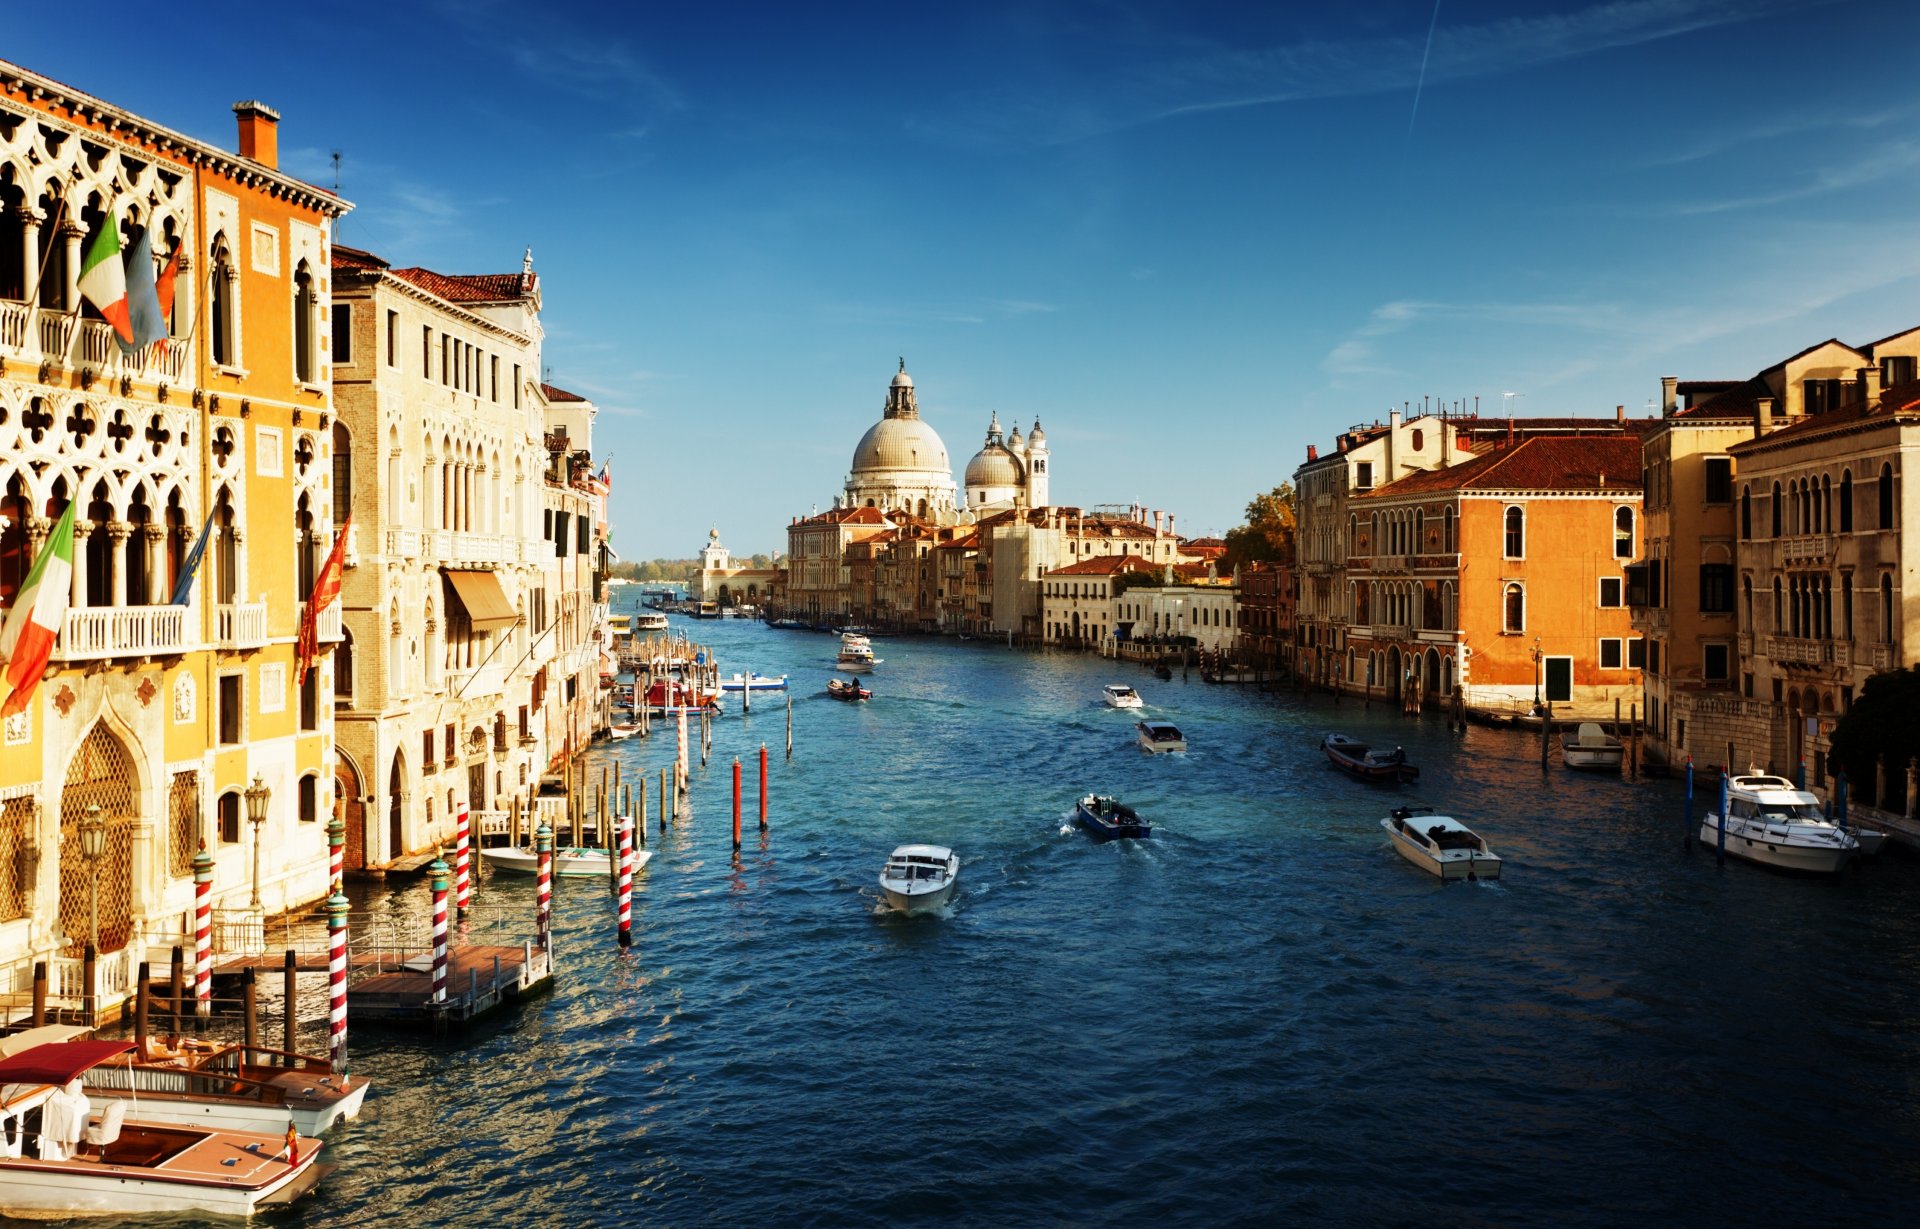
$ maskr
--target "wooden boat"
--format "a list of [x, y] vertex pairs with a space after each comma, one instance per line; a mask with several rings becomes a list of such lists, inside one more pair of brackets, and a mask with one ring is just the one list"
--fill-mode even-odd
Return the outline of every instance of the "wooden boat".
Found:
[[1119, 802], [1117, 798], [1090, 794], [1077, 800], [1075, 816], [1078, 823], [1099, 839], [1146, 838], [1151, 836], [1151, 826], [1142, 820], [1134, 809]]
[[[1820, 874], [1836, 872], [1860, 852], [1856, 835], [1825, 817], [1818, 795], [1799, 789], [1786, 778], [1748, 773], [1728, 780], [1724, 842], [1727, 854], [1780, 869]], [[1717, 800], [1702, 820], [1698, 838], [1709, 848], [1719, 847], [1721, 819]]]
[[827, 691], [831, 698], [846, 701], [859, 701], [871, 699], [873, 694], [871, 690], [860, 685], [856, 679], [842, 680], [836, 678], [828, 680]]
[[[552, 874], [556, 877], [611, 877], [615, 851], [591, 846], [556, 847], [553, 853]], [[500, 847], [480, 849], [481, 855], [491, 867], [504, 872], [533, 875], [538, 874], [538, 855], [533, 849]], [[652, 851], [643, 848], [634, 850], [634, 872], [643, 868], [652, 856]]]
[[879, 886], [885, 900], [895, 910], [911, 915], [936, 909], [950, 901], [957, 884], [960, 860], [950, 849], [926, 844], [910, 844], [897, 847], [890, 855], [879, 876]]
[[1397, 782], [1415, 779], [1420, 774], [1417, 767], [1406, 762], [1404, 750], [1397, 746], [1391, 751], [1373, 749], [1367, 744], [1340, 733], [1329, 733], [1323, 740], [1323, 750], [1330, 762], [1358, 779], [1377, 781]]
[[1493, 879], [1500, 877], [1501, 859], [1493, 853], [1485, 840], [1452, 817], [1435, 814], [1425, 807], [1401, 807], [1393, 810], [1381, 823], [1396, 850], [1404, 859], [1445, 881], [1459, 879]]
[[1594, 770], [1618, 772], [1623, 761], [1624, 745], [1620, 739], [1608, 735], [1597, 722], [1581, 722], [1573, 735], [1563, 735], [1561, 740], [1563, 763], [1570, 769]]
[[1149, 753], [1183, 752], [1187, 750], [1187, 742], [1182, 732], [1170, 722], [1151, 720], [1137, 722], [1138, 742], [1142, 749]]
[[1161, 680], [1170, 680], [1172, 676], [1171, 668], [1164, 664], [1160, 664], [1155, 666], [1153, 670], [1155, 677]]
[[282, 1135], [156, 1122], [129, 1114], [132, 1101], [115, 1099], [96, 1117], [81, 1082], [87, 1072], [131, 1053], [135, 1045], [125, 1041], [70, 1041], [36, 1046], [0, 1060], [0, 1215], [26, 1217], [147, 1214], [207, 1214], [247, 1217], [267, 1206], [290, 1202], [316, 1184], [332, 1167], [319, 1164], [323, 1143], [290, 1130]]
[[609, 739], [617, 741], [627, 739], [640, 733], [640, 726], [636, 723], [627, 722], [613, 724], [608, 727], [606, 732]]

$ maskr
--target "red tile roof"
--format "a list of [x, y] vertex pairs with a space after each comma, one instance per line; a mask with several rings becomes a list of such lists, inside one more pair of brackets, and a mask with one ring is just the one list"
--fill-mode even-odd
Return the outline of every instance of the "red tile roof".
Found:
[[1049, 576], [1107, 576], [1123, 572], [1152, 572], [1156, 568], [1150, 561], [1127, 554], [1091, 557], [1044, 573]]
[[1448, 468], [1413, 474], [1358, 497], [1376, 499], [1410, 494], [1463, 490], [1582, 491], [1637, 491], [1641, 485], [1642, 443], [1634, 436], [1536, 436], [1523, 438], [1510, 447], [1501, 447]]
[[543, 383], [539, 386], [549, 403], [556, 402], [582, 403], [586, 402], [587, 398], [548, 384]]
[[1910, 415], [1920, 412], [1920, 382], [1911, 382], [1884, 390], [1878, 401], [1867, 403], [1857, 399], [1832, 410], [1802, 418], [1760, 437], [1734, 445], [1730, 451], [1737, 453], [1762, 444], [1771, 444], [1871, 420], [1890, 420], [1899, 415]]
[[530, 296], [537, 283], [537, 274], [521, 274], [445, 275], [420, 267], [391, 269], [393, 274], [449, 302], [462, 303], [487, 303], [515, 301]]
[[381, 270], [389, 267], [389, 263], [369, 252], [337, 243], [331, 247], [331, 264], [334, 269], [352, 269]]

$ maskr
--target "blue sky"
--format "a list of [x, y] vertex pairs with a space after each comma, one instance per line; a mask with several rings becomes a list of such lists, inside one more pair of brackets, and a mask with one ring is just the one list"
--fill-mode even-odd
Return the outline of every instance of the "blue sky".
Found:
[[1288, 478], [1309, 444], [1410, 401], [1531, 414], [1645, 413], [1662, 377], [1739, 378], [1827, 336], [1862, 343], [1920, 324], [1919, 97], [1913, 84], [1920, 4], [1710, 0], [1279, 4], [972, 3], [953, 5], [347, 3], [324, 6], [200, 5], [102, 16], [42, 5], [10, 15], [2, 55], [182, 131], [232, 147], [231, 101], [257, 96], [280, 109], [283, 167], [330, 186], [329, 150], [341, 150], [342, 241], [453, 274], [514, 270], [529, 244], [543, 279], [550, 378], [602, 405], [597, 451], [614, 457], [616, 544], [626, 558], [692, 555], [712, 522], [737, 552], [783, 548], [787, 520], [829, 503], [902, 355], [959, 471], [980, 443], [989, 414], [1048, 430], [1056, 503], [1140, 503], [1177, 512], [1182, 532], [1225, 531], [1252, 495]]

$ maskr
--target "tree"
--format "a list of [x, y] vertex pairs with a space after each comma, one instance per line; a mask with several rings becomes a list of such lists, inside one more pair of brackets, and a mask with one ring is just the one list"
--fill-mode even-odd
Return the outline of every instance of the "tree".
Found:
[[1294, 488], [1284, 481], [1269, 492], [1256, 495], [1245, 508], [1246, 523], [1228, 531], [1225, 537], [1226, 551], [1221, 561], [1222, 571], [1256, 562], [1283, 563], [1292, 561], [1294, 546]]
[[1920, 754], [1920, 723], [1911, 718], [1920, 707], [1920, 668], [1906, 668], [1873, 675], [1866, 680], [1862, 692], [1835, 727], [1831, 742], [1832, 760], [1846, 771], [1853, 790], [1863, 801], [1874, 787], [1876, 765], [1885, 757], [1890, 797], [1904, 797], [1907, 765]]

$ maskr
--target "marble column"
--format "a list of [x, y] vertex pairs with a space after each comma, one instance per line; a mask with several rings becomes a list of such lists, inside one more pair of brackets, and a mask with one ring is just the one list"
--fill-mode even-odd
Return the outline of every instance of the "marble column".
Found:
[[111, 605], [124, 608], [127, 604], [127, 570], [124, 557], [125, 544], [133, 527], [125, 521], [114, 520], [105, 523], [110, 545], [106, 555], [110, 574]]

